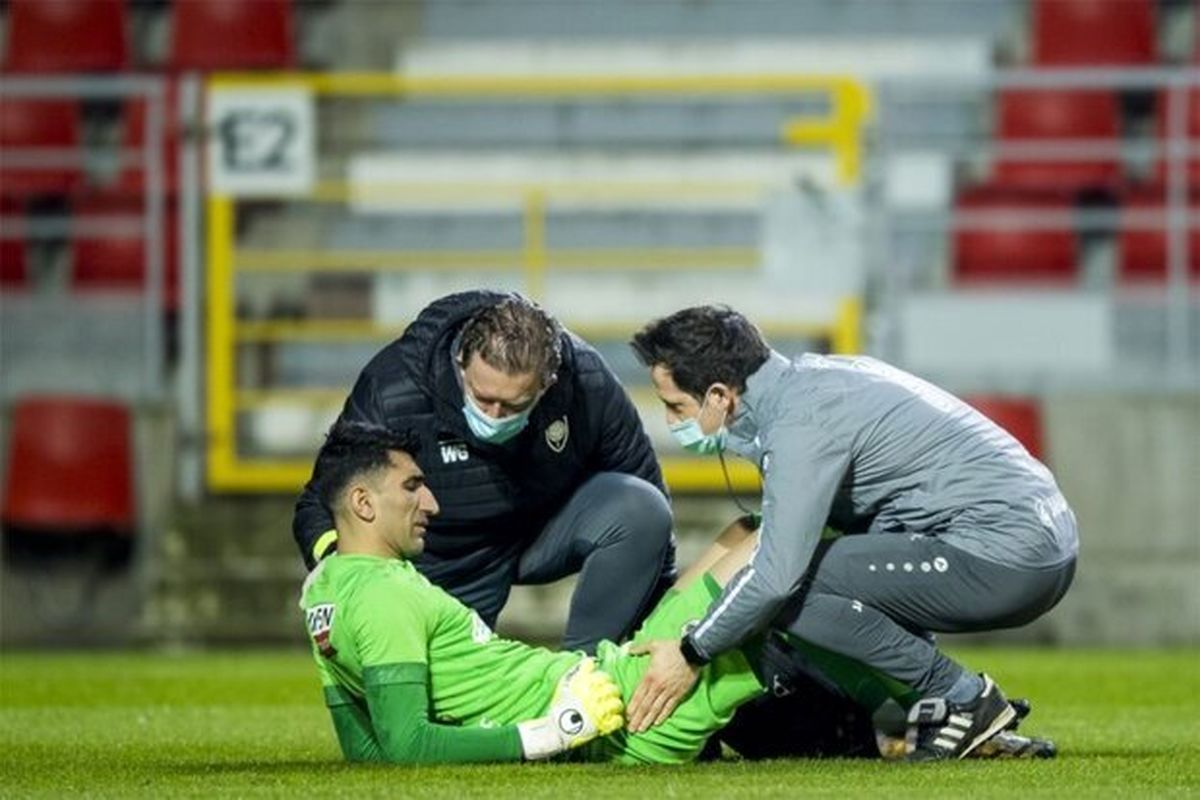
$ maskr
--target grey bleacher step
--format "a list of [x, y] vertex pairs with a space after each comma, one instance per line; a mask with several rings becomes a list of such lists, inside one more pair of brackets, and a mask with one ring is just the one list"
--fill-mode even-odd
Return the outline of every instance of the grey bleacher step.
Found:
[[546, 4], [500, 0], [439, 0], [423, 4], [422, 31], [426, 37], [535, 38], [551, 36], [585, 38], [625, 38], [634, 34], [643, 38], [683, 39], [687, 37], [901, 35], [970, 34], [1000, 37], [1026, 5], [1018, 0], [992, 0], [988, 2], [948, 2], [944, 0], [908, 0], [902, 3], [873, 0], [713, 0], [701, 3], [690, 0], [610, 0], [604, 3], [572, 3], [556, 12]]
[[[654, 246], [727, 247], [752, 246], [757, 242], [759, 225], [756, 215], [743, 210], [690, 212], [680, 211], [563, 211], [551, 211], [546, 217], [546, 237], [550, 247], [650, 247]], [[524, 239], [523, 216], [517, 212], [456, 212], [446, 211], [402, 214], [340, 215], [332, 221], [324, 246], [340, 249], [471, 249], [498, 248], [521, 249]]]
[[725, 100], [666, 98], [607, 100], [592, 98], [510, 102], [466, 99], [451, 105], [428, 102], [379, 105], [373, 109], [371, 131], [373, 139], [388, 147], [556, 147], [682, 147], [713, 146], [765, 147], [778, 145], [782, 128], [796, 117], [814, 118], [828, 113], [828, 99], [818, 96], [768, 99], [733, 97]]

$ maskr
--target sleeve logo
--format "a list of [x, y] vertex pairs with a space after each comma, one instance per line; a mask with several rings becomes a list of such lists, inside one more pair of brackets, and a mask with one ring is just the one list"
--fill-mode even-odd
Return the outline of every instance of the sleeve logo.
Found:
[[314, 606], [306, 610], [306, 622], [309, 634], [321, 655], [326, 658], [330, 658], [336, 655], [336, 650], [330, 642], [330, 636], [336, 605], [329, 603]]

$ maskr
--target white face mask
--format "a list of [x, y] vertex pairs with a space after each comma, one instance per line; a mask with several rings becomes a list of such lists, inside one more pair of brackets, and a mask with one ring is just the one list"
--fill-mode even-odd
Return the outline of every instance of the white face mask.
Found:
[[706, 393], [705, 398], [696, 417], [682, 420], [669, 426], [670, 432], [683, 448], [691, 452], [704, 455], [720, 453], [724, 449], [728, 433], [724, 423], [726, 411], [722, 410], [722, 421], [717, 430], [710, 434], [705, 434], [699, 422], [699, 417], [707, 404], [708, 394]]

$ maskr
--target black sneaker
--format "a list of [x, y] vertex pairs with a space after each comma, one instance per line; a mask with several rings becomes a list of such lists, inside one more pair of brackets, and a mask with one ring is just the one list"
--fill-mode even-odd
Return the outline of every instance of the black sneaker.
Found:
[[1057, 747], [1053, 741], [1046, 739], [1021, 735], [1010, 730], [1003, 730], [979, 745], [968, 757], [972, 759], [1054, 759], [1057, 754]]
[[1023, 720], [1029, 715], [1032, 710], [1032, 702], [1025, 698], [1012, 698], [1008, 701], [1015, 713], [1015, 715], [1012, 721], [1005, 730], [1016, 731]]
[[953, 704], [942, 698], [926, 698], [917, 702], [909, 711], [907, 737], [908, 761], [961, 759], [999, 732], [1007, 728], [1017, 716], [999, 688], [989, 676], [983, 674], [984, 689], [978, 697], [969, 703]]

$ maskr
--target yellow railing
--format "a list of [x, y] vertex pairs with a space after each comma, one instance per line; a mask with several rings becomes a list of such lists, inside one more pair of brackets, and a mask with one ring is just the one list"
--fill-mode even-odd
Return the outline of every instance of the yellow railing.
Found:
[[[524, 241], [514, 249], [421, 251], [238, 249], [235, 238], [237, 205], [233, 197], [208, 196], [207, 347], [208, 482], [214, 490], [256, 492], [296, 491], [308, 477], [312, 459], [253, 458], [238, 453], [236, 430], [238, 412], [261, 412], [281, 404], [331, 409], [340, 404], [348, 388], [239, 390], [235, 356], [239, 345], [256, 343], [386, 341], [400, 334], [402, 325], [381, 325], [367, 320], [237, 321], [234, 277], [239, 273], [287, 271], [502, 271], [522, 274], [526, 293], [542, 298], [548, 270], [755, 270], [759, 259], [757, 248], [551, 248], [546, 239], [546, 210], [560, 203], [675, 200], [757, 203], [763, 186], [747, 182], [511, 184], [366, 184], [327, 180], [302, 199], [316, 203], [385, 202], [390, 199], [420, 197], [423, 204], [454, 206], [466, 198], [500, 202], [521, 209]], [[360, 96], [531, 98], [536, 97], [663, 96], [828, 93], [831, 112], [824, 118], [790, 120], [779, 133], [783, 144], [823, 147], [832, 152], [840, 182], [856, 183], [861, 159], [861, 129], [869, 113], [869, 95], [861, 83], [849, 77], [788, 76], [509, 78], [409, 78], [395, 75], [341, 74], [217, 75], [210, 78], [208, 87], [271, 88], [301, 86], [319, 95]], [[847, 298], [831, 322], [800, 324], [759, 320], [769, 337], [810, 336], [828, 339], [834, 352], [857, 352], [861, 309], [857, 298]], [[710, 491], [724, 488], [723, 478], [710, 460], [663, 458], [667, 481], [675, 491]], [[627, 338], [645, 319], [603, 323], [564, 320], [584, 338]], [[730, 463], [731, 478], [736, 489], [750, 491], [757, 487], [757, 474], [749, 465]]]
[[784, 123], [779, 133], [782, 144], [827, 148], [834, 152], [839, 180], [848, 185], [858, 181], [861, 158], [861, 130], [871, 113], [871, 93], [860, 79], [847, 75], [804, 75], [782, 74], [740, 75], [650, 76], [409, 76], [396, 74], [341, 72], [337, 73], [228, 73], [211, 76], [207, 85], [211, 88], [236, 87], [240, 89], [302, 87], [318, 95], [353, 96], [390, 96], [412, 98], [552, 98], [729, 96], [764, 95], [787, 96], [820, 93], [830, 97], [830, 113], [824, 117], [792, 119]]

